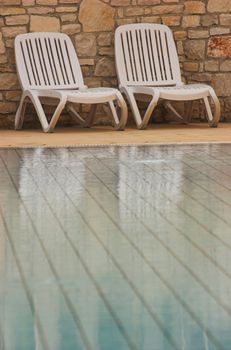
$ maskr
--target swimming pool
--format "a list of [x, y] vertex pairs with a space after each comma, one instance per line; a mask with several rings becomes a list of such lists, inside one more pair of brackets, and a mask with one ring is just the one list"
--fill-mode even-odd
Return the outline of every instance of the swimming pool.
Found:
[[96, 350], [153, 349], [157, 350], [188, 349], [231, 349], [231, 145], [225, 144], [203, 145], [97, 147], [38, 149], [0, 149], [0, 159], [0, 350], [52, 349], [85, 349]]

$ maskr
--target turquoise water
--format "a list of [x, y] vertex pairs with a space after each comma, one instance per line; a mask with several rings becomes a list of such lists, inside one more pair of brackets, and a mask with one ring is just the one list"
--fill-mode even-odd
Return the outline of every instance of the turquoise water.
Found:
[[231, 145], [213, 145], [98, 147], [55, 149], [0, 149], [0, 350], [63, 349], [116, 350], [135, 349], [139, 350], [206, 349], [231, 349]]

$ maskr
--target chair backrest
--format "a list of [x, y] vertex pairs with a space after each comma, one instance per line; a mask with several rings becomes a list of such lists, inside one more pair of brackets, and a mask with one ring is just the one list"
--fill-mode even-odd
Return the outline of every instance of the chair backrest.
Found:
[[70, 39], [66, 34], [60, 33], [52, 33], [40, 32], [38, 33], [30, 33], [18, 35], [15, 40], [15, 51], [17, 70], [21, 85], [25, 89], [72, 89], [82, 87], [84, 86], [82, 74], [76, 52]]
[[122, 25], [116, 29], [115, 38], [115, 49], [116, 67], [120, 85], [166, 86], [181, 83], [181, 76], [178, 55], [171, 30], [166, 25], [150, 24], [142, 23], [144, 24], [134, 24]]

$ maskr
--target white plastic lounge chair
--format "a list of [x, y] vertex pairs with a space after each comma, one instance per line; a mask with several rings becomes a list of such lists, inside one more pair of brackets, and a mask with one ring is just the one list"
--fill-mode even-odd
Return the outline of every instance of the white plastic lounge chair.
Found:
[[[203, 99], [207, 112], [208, 122], [211, 127], [216, 127], [220, 118], [220, 103], [212, 87], [205, 84], [190, 84], [186, 85], [182, 82], [178, 57], [172, 33], [170, 29], [165, 25], [151, 24], [130, 24], [117, 27], [115, 35], [115, 48], [116, 66], [119, 82], [120, 91], [126, 94], [129, 101], [138, 129], [145, 129], [154, 109], [160, 99], [164, 99], [166, 107], [170, 108], [179, 118], [183, 119], [168, 101], [189, 101], [187, 108], [187, 114], [186, 118], [189, 120], [191, 113], [193, 100]], [[151, 101], [142, 119], [136, 100], [143, 95], [151, 95]], [[210, 97], [214, 104], [214, 112], [212, 115], [209, 99]]]
[[[103, 103], [108, 103], [110, 107], [114, 121], [115, 127], [118, 131], [124, 129], [127, 119], [127, 106], [119, 90], [112, 88], [88, 88], [84, 85], [82, 73], [76, 53], [70, 38], [66, 34], [54, 33], [30, 33], [18, 35], [15, 40], [15, 50], [17, 70], [19, 78], [23, 91], [21, 100], [15, 118], [15, 128], [20, 129], [23, 123], [25, 111], [28, 100], [32, 102], [37, 112], [42, 127], [45, 132], [52, 132], [65, 106], [70, 114], [75, 117], [78, 122], [84, 126], [91, 126], [96, 110], [96, 104]], [[48, 103], [48, 98], [53, 100], [57, 105], [56, 109], [49, 123], [41, 103]], [[76, 104], [86, 104], [92, 105], [88, 118], [84, 120], [75, 109]], [[120, 107], [120, 115], [116, 114]]]

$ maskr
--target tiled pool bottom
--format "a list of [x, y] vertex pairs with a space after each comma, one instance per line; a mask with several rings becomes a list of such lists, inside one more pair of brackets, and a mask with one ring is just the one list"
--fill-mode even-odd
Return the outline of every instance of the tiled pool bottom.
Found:
[[0, 150], [0, 350], [82, 350], [122, 350], [126, 349], [145, 350], [231, 349], [231, 145], [185, 145], [187, 146], [108, 147], [55, 149], [30, 149]]

